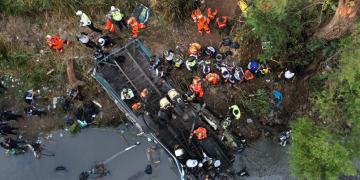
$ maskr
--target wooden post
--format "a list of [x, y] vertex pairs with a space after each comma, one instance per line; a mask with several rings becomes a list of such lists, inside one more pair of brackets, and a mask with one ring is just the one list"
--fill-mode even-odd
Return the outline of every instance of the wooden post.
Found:
[[84, 85], [84, 82], [82, 81], [78, 81], [80, 80], [76, 79], [75, 75], [74, 66], [74, 58], [70, 58], [66, 60], [67, 68], [67, 73], [68, 75], [71, 88], [78, 89], [78, 86], [80, 86]]

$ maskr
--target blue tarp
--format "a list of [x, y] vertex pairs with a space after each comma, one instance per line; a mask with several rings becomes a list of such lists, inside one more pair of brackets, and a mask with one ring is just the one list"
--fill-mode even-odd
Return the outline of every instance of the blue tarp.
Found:
[[279, 99], [278, 103], [274, 106], [279, 106], [281, 103], [283, 99], [283, 97], [281, 93], [277, 91], [274, 91], [273, 93], [275, 97], [275, 98]]

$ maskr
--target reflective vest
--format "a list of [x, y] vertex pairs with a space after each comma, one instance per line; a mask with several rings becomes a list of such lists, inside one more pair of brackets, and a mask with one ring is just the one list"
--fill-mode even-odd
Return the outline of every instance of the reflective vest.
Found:
[[196, 65], [197, 61], [195, 60], [191, 62], [187, 61], [186, 64], [187, 64], [191, 67], [194, 67]]
[[211, 13], [211, 8], [208, 8], [208, 18], [212, 20], [213, 19], [214, 19], [217, 14], [217, 13], [218, 12], [215, 8], [213, 13]]
[[107, 20], [106, 22], [106, 26], [105, 29], [109, 29], [110, 32], [114, 32], [115, 29], [114, 26], [110, 21], [111, 20]]
[[221, 17], [225, 20], [224, 21], [223, 23], [219, 22], [219, 18], [217, 18], [218, 27], [222, 28], [226, 27], [227, 18], [224, 16]]
[[[202, 16], [198, 19], [197, 23], [199, 27], [208, 26], [210, 22], [210, 19], [205, 17], [206, 16]], [[207, 23], [206, 25], [204, 24]]]
[[[84, 13], [83, 13], [81, 17], [81, 18], [82, 23], [86, 24], [85, 23], [88, 25], [92, 23], [91, 22], [87, 15]], [[86, 21], [87, 18], [87, 23]]]
[[134, 103], [132, 106], [132, 108], [137, 109], [141, 106], [141, 103]]
[[147, 89], [146, 88], [141, 92], [140, 97], [142, 98], [146, 97], [147, 93]]
[[161, 99], [160, 102], [160, 108], [165, 109], [166, 109], [172, 106], [171, 104], [166, 97], [165, 97]]
[[132, 17], [126, 22], [133, 27], [138, 25], [138, 24], [135, 18], [133, 17]]
[[[239, 107], [237, 105], [233, 105], [231, 106], [232, 110], [232, 113], [235, 117], [235, 119], [240, 119], [241, 115]], [[237, 114], [235, 114], [235, 112], [237, 109], [239, 113]]]
[[215, 73], [210, 73], [206, 76], [206, 80], [207, 80], [211, 81], [220, 79], [220, 77]]
[[195, 43], [191, 44], [191, 46], [189, 48], [189, 54], [192, 55], [196, 55], [197, 51], [197, 50], [201, 49], [201, 45], [197, 43]]
[[199, 129], [194, 130], [194, 132], [190, 135], [192, 136], [194, 135], [198, 137], [199, 140], [207, 138], [207, 130], [205, 128], [201, 127], [197, 128]]
[[131, 99], [132, 90], [130, 89], [129, 88], [127, 93], [122, 92], [122, 93], [126, 100], [127, 99]]
[[122, 19], [122, 13], [121, 15], [120, 11], [118, 11], [110, 13], [112, 14], [114, 20], [119, 21]]
[[245, 80], [250, 80], [254, 78], [253, 74], [249, 71], [251, 70], [246, 70], [244, 74], [244, 75]]

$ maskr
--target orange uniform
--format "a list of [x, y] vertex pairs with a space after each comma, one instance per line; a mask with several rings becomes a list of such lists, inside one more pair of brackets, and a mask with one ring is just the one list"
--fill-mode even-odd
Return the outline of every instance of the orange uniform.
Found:
[[189, 54], [192, 55], [197, 55], [197, 51], [201, 49], [201, 45], [197, 43], [192, 43], [189, 48]]
[[197, 79], [193, 79], [193, 84], [190, 85], [190, 89], [194, 91], [196, 95], [199, 95], [199, 97], [203, 97], [203, 90], [201, 86], [201, 82], [199, 80], [201, 79], [198, 77], [195, 78]]
[[216, 73], [209, 73], [204, 80], [207, 80], [211, 83], [215, 85], [217, 84], [217, 80], [221, 79], [220, 78]]
[[211, 34], [209, 27], [210, 19], [205, 17], [204, 15], [201, 15], [197, 16], [197, 23], [198, 29], [201, 34], [203, 34], [203, 29], [206, 29], [204, 30], [208, 33], [206, 34]]
[[53, 37], [49, 38], [48, 36], [47, 40], [47, 44], [48, 43], [50, 47], [52, 47], [60, 52], [63, 52], [63, 49], [61, 48], [61, 44], [63, 44], [63, 43], [67, 45], [71, 44], [70, 43], [70, 42], [65, 40], [61, 40], [58, 36], [54, 35], [50, 35]]
[[194, 130], [194, 132], [190, 135], [192, 136], [194, 135], [198, 137], [199, 140], [207, 138], [207, 130], [205, 128], [201, 127], [197, 128], [199, 129]]
[[134, 38], [137, 38], [138, 37], [137, 33], [139, 30], [139, 28], [146, 28], [146, 25], [145, 25], [138, 23], [134, 17], [131, 17], [127, 22], [128, 24], [132, 26], [133, 30]]
[[244, 74], [244, 75], [245, 80], [250, 80], [254, 78], [253, 74], [249, 71], [251, 70], [246, 70]]
[[106, 30], [108, 29], [110, 32], [111, 33], [113, 33], [115, 30], [115, 26], [109, 21], [111, 20], [107, 20], [106, 23], [105, 31]]
[[219, 18], [217, 18], [217, 21], [216, 19], [219, 28], [225, 28], [227, 23], [227, 18], [224, 16], [220, 17], [224, 19], [224, 21], [223, 22], [219, 22]]
[[197, 23], [197, 16], [200, 15], [201, 15], [201, 11], [198, 7], [196, 10], [193, 10], [191, 16], [194, 22]]
[[216, 9], [212, 8], [208, 8], [208, 18], [211, 20], [215, 19], [215, 15], [216, 16], [218, 11]]

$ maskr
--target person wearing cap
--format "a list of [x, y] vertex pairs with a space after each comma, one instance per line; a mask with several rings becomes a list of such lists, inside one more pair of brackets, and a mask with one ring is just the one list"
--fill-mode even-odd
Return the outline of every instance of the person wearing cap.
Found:
[[100, 30], [96, 28], [95, 28], [93, 24], [89, 18], [86, 14], [79, 10], [76, 12], [76, 16], [77, 15], [81, 17], [80, 24], [80, 26], [86, 26], [92, 30], [93, 31], [97, 32], [101, 35], [102, 34], [102, 30]]
[[155, 70], [159, 67], [166, 67], [164, 64], [164, 59], [162, 58], [156, 58], [156, 55], [154, 55], [150, 57], [149, 62], [150, 60], [150, 65], [149, 70]]
[[182, 71], [182, 65], [181, 67], [183, 60], [184, 62], [184, 56], [181, 54], [177, 54], [174, 56], [173, 63], [173, 68], [176, 69], [180, 69], [178, 70]]
[[186, 166], [189, 168], [193, 168], [198, 166], [198, 161], [194, 159], [188, 159], [186, 163]]
[[230, 107], [229, 108], [230, 113], [231, 111], [230, 115], [237, 120], [239, 120], [241, 116], [241, 113], [239, 107], [237, 105], [233, 105]]
[[294, 70], [290, 68], [286, 68], [279, 74], [277, 79], [275, 79], [275, 82], [278, 82], [283, 79], [287, 80], [293, 78], [292, 80], [293, 82], [296, 78], [296, 75]]
[[115, 28], [114, 24], [111, 23], [110, 20], [106, 20], [106, 23], [105, 21], [101, 21], [101, 23], [100, 24], [104, 26], [105, 26], [106, 33], [113, 35], [114, 35], [117, 40], [119, 40], [122, 38], [115, 32]]
[[228, 17], [222, 16], [220, 17], [218, 17], [215, 22], [215, 28], [218, 29], [219, 35], [220, 38], [222, 31], [226, 31], [224, 32], [228, 35], [226, 36], [230, 36], [229, 31], [229, 22], [227, 18]]
[[234, 76], [236, 80], [236, 84], [240, 84], [244, 79], [244, 74], [243, 70], [240, 66], [236, 66], [234, 70], [233, 71]]
[[185, 158], [186, 154], [186, 152], [184, 148], [183, 149], [182, 145], [175, 145], [174, 148], [174, 153], [176, 157], [176, 158], [180, 160]]
[[121, 96], [121, 100], [123, 100], [128, 106], [132, 106], [134, 103], [134, 94], [132, 90], [131, 89], [124, 86], [122, 89]]
[[174, 51], [170, 49], [164, 49], [163, 52], [163, 58], [164, 58], [170, 63], [168, 64], [172, 64], [172, 62], [174, 58]]
[[244, 78], [247, 82], [248, 81], [254, 78], [254, 77], [250, 70], [246, 70], [244, 74]]
[[221, 75], [222, 85], [223, 85], [227, 82], [229, 77], [230, 77], [230, 74], [227, 68], [226, 67], [222, 67], [218, 69], [220, 70], [218, 71], [221, 71]]
[[58, 36], [54, 35], [52, 35], [48, 34], [47, 37], [47, 42], [49, 46], [59, 51], [59, 52], [63, 52], [63, 49], [61, 48], [61, 44], [69, 45], [71, 42], [64, 40], [60, 39]]
[[193, 74], [194, 70], [196, 74], [197, 72], [197, 56], [195, 55], [189, 55], [191, 56], [187, 59], [186, 64], [186, 66], [189, 71], [191, 71], [191, 74]]
[[194, 78], [191, 85], [190, 86], [190, 91], [191, 89], [194, 93], [195, 91], [195, 96], [202, 98], [203, 96], [203, 88], [201, 87], [200, 76], [199, 78], [198, 76]]
[[101, 47], [102, 50], [106, 50], [104, 49], [110, 45], [111, 46], [113, 46], [114, 42], [109, 36], [103, 36], [99, 38], [98, 42]]
[[80, 43], [84, 44], [87, 47], [92, 48], [101, 49], [100, 47], [96, 45], [93, 41], [92, 42], [88, 36], [87, 36], [88, 34], [84, 32], [76, 32], [75, 35], [77, 39], [79, 42]]
[[213, 8], [208, 8], [208, 12], [207, 10], [208, 15], [207, 13], [209, 19], [212, 20], [214, 20], [218, 12], [217, 9]]
[[115, 21], [117, 23], [119, 27], [121, 32], [122, 32], [122, 28], [125, 27], [123, 28], [128, 28], [128, 26], [127, 25], [123, 14], [121, 14], [120, 9], [116, 8], [114, 7], [116, 6], [111, 6], [111, 11], [109, 11], [109, 15], [111, 15]]
[[198, 15], [196, 18], [197, 20], [196, 21], [198, 28], [198, 30], [202, 37], [203, 33], [203, 29], [205, 29], [206, 33], [210, 35], [212, 35], [208, 25], [209, 25], [210, 21], [210, 19], [206, 17], [202, 14]]
[[215, 59], [216, 57], [216, 52], [215, 48], [212, 47], [212, 46], [208, 46], [204, 48], [203, 51], [202, 55], [206, 55], [210, 57], [209, 58]]
[[215, 73], [211, 73], [207, 74], [207, 76], [202, 80], [204, 81], [208, 80], [210, 84], [213, 84], [214, 86], [215, 87], [217, 83], [217, 82], [220, 78], [219, 75], [218, 75]]

